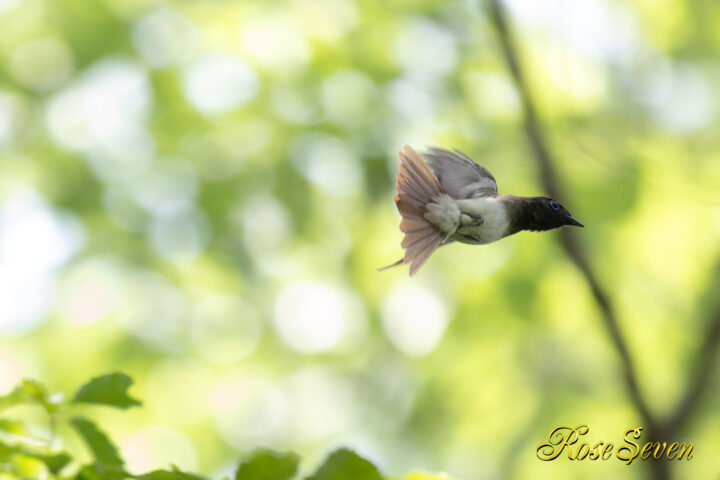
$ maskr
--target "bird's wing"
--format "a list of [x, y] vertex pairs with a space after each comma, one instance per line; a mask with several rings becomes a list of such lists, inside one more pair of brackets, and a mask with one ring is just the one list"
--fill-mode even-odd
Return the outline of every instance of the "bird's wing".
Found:
[[423, 155], [447, 193], [452, 197], [458, 199], [463, 199], [481, 196], [497, 195], [498, 191], [495, 179], [491, 173], [485, 168], [471, 160], [468, 156], [457, 150], [453, 152], [433, 147], [430, 152]]

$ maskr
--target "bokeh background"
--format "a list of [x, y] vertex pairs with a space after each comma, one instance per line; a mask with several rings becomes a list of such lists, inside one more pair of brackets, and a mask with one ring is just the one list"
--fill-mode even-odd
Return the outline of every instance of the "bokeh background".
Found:
[[[70, 391], [93, 375], [120, 369], [136, 378], [135, 395], [145, 400], [145, 407], [120, 414], [99, 409], [96, 417], [120, 444], [132, 472], [173, 464], [216, 477], [232, 468], [239, 456], [259, 445], [297, 451], [310, 471], [331, 448], [346, 444], [377, 463], [385, 474], [399, 475], [418, 468], [467, 480], [506, 478], [645, 478], [642, 463], [538, 461], [534, 451], [555, 425], [588, 423], [590, 439], [620, 442], [624, 431], [641, 423], [627, 399], [617, 360], [587, 286], [559, 248], [556, 234], [524, 233], [484, 247], [454, 245], [440, 249], [412, 280], [403, 267], [379, 274], [374, 270], [401, 257], [399, 219], [392, 200], [397, 151], [404, 145], [457, 147], [494, 172], [502, 192], [542, 196], [522, 130], [522, 112], [482, 1], [299, 0], [284, 1], [0, 0], [0, 394], [27, 376]], [[530, 82], [569, 196], [559, 200], [588, 227], [580, 233], [601, 278], [616, 302], [644, 389], [657, 412], [664, 412], [679, 398], [713, 299], [711, 286], [720, 237], [720, 144], [718, 111], [720, 4], [707, 0], [514, 0], [507, 2]], [[680, 478], [717, 478], [720, 425], [718, 374], [681, 440], [695, 442], [695, 459], [673, 466]]]

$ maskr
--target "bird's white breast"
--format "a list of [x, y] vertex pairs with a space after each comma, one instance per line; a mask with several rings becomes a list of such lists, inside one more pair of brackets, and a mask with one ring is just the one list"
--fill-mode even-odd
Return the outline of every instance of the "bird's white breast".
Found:
[[480, 241], [477, 243], [490, 243], [498, 240], [506, 236], [509, 229], [509, 220], [507, 210], [505, 205], [495, 197], [478, 197], [469, 199], [455, 200], [461, 212], [469, 214], [476, 217], [482, 217], [483, 221], [482, 225], [463, 227], [458, 228], [457, 233], [470, 236], [479, 237]]

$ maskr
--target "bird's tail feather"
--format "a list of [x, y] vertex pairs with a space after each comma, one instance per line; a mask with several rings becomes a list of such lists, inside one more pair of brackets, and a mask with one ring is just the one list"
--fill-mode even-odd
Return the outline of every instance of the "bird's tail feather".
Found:
[[440, 245], [447, 240], [447, 235], [425, 219], [426, 207], [437, 195], [446, 193], [444, 189], [432, 171], [422, 158], [411, 147], [406, 145], [403, 152], [399, 153], [400, 164], [398, 169], [395, 202], [402, 217], [399, 229], [406, 234], [401, 244], [405, 250], [405, 254], [402, 260], [385, 268], [397, 265], [401, 263], [410, 264], [410, 276], [414, 275]]
[[401, 259], [393, 263], [377, 269], [378, 272], [387, 270], [389, 269], [400, 265], [403, 264], [403, 260], [401, 257]]

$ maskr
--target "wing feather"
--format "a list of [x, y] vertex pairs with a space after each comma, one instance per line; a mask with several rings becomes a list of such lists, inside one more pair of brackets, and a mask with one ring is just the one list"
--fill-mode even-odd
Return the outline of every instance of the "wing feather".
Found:
[[475, 162], [463, 153], [457, 150], [453, 152], [437, 148], [433, 148], [424, 155], [435, 175], [450, 196], [457, 199], [463, 199], [481, 196], [492, 196], [497, 195], [498, 191], [496, 180], [488, 170]]

